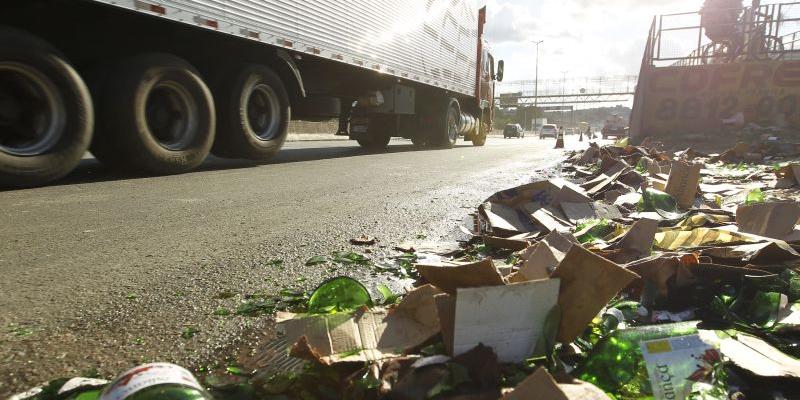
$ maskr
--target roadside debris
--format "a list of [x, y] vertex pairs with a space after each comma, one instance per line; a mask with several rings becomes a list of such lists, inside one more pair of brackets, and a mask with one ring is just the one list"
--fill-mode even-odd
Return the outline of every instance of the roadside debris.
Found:
[[[210, 374], [204, 381], [214, 399], [267, 399], [347, 398], [358, 399], [695, 399], [800, 398], [800, 233], [795, 227], [800, 217], [800, 164], [784, 158], [794, 146], [740, 144], [718, 155], [706, 155], [690, 148], [670, 155], [654, 143], [637, 147], [622, 141], [607, 147], [592, 143], [587, 150], [570, 154], [563, 169], [564, 177], [536, 182], [495, 193], [476, 209], [474, 229], [461, 227], [470, 239], [465, 243], [402, 244], [393, 266], [376, 264], [359, 253], [338, 252], [309, 259], [305, 265], [373, 265], [373, 270], [416, 281], [413, 288], [398, 296], [383, 284], [376, 289], [382, 299], [373, 300], [367, 286], [347, 276], [325, 281], [290, 312], [277, 312], [280, 346], [264, 351], [259, 360], [283, 360], [260, 364], [254, 374], [227, 374], [225, 380]], [[352, 245], [374, 245], [375, 239], [367, 236], [351, 239]]]

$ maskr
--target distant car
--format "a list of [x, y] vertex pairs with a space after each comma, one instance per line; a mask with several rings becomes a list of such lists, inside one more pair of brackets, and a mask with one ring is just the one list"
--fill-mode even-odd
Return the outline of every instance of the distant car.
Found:
[[573, 128], [567, 128], [565, 132], [565, 135], [572, 135], [577, 134], [577, 130]]
[[548, 137], [557, 138], [558, 134], [558, 128], [556, 125], [552, 124], [547, 124], [543, 125], [539, 133], [539, 138], [542, 139], [546, 137]]
[[524, 138], [524, 131], [520, 124], [506, 124], [503, 134], [505, 138], [513, 137], [520, 138]]

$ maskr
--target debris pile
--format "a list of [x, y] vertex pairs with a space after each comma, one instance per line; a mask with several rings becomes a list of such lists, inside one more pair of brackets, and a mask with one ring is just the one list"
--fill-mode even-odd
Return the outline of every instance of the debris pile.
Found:
[[[800, 398], [800, 253], [800, 232], [794, 228], [800, 217], [800, 164], [780, 160], [778, 147], [740, 145], [719, 155], [705, 155], [690, 149], [671, 154], [660, 150], [657, 142], [635, 147], [623, 142], [608, 146], [591, 145], [587, 150], [569, 154], [561, 178], [540, 181], [495, 193], [476, 209], [474, 227], [462, 229], [471, 237], [460, 249], [448, 249], [433, 257], [404, 255], [404, 270], [417, 280], [413, 288], [398, 296], [382, 285], [377, 301], [361, 283], [345, 276], [326, 281], [311, 294], [302, 313], [277, 312], [281, 333], [278, 341], [258, 350], [256, 370], [207, 376], [203, 382], [215, 399], [252, 399], [711, 399]], [[355, 239], [354, 244], [375, 243], [372, 237]]]

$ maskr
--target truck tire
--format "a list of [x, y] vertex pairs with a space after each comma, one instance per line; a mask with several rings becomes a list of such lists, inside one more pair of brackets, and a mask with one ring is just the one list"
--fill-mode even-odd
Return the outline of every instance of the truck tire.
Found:
[[98, 131], [93, 141], [91, 151], [102, 162], [113, 167], [162, 175], [187, 172], [199, 166], [209, 154], [215, 134], [215, 121], [214, 102], [210, 91], [194, 67], [178, 57], [161, 53], [152, 53], [139, 55], [118, 63], [98, 91]]
[[215, 81], [215, 92], [218, 103], [217, 138], [212, 149], [213, 153], [222, 157], [241, 158], [263, 161], [269, 159], [279, 151], [287, 137], [290, 118], [290, 103], [284, 84], [275, 72], [264, 66], [252, 64], [246, 64], [233, 73], [220, 75]]
[[0, 186], [31, 186], [44, 184], [62, 177], [70, 172], [80, 161], [90, 145], [94, 119], [93, 107], [89, 91], [79, 75], [54, 48], [45, 42], [29, 34], [9, 28], [0, 28]]
[[449, 99], [446, 107], [439, 118], [439, 123], [434, 126], [433, 144], [439, 147], [448, 149], [454, 147], [457, 141], [459, 134], [459, 130], [458, 126], [461, 113], [457, 100], [453, 99]]

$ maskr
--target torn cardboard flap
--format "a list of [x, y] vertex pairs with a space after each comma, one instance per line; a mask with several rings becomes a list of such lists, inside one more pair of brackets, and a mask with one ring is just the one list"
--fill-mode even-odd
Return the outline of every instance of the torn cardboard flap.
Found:
[[562, 391], [549, 373], [542, 366], [515, 387], [511, 392], [504, 395], [502, 399], [513, 400], [528, 400], [532, 399], [549, 400], [569, 400], [566, 394]]
[[279, 313], [276, 319], [285, 330], [287, 343], [295, 343], [304, 337], [304, 344], [322, 363], [329, 364], [345, 361], [372, 361], [400, 356], [404, 351], [422, 344], [440, 331], [434, 296], [442, 292], [430, 285], [424, 285], [408, 293], [400, 304], [393, 309], [380, 308], [364, 309], [350, 313], [304, 316], [288, 313]]
[[633, 224], [631, 228], [619, 242], [619, 247], [630, 253], [630, 256], [637, 259], [649, 255], [652, 249], [655, 235], [658, 229], [658, 221], [650, 219], [641, 219]]
[[768, 202], [739, 206], [736, 211], [736, 221], [741, 232], [745, 232], [776, 239], [782, 239], [792, 233], [797, 222], [800, 217], [800, 204], [793, 202]]
[[672, 166], [666, 186], [664, 189], [665, 192], [671, 195], [677, 200], [678, 206], [684, 209], [691, 208], [694, 203], [698, 190], [700, 179], [700, 171], [702, 168], [702, 164], [689, 164], [682, 161], [674, 161]]
[[[761, 339], [744, 333], [737, 332], [736, 337], [729, 337], [722, 339], [719, 344], [720, 352], [738, 366], [756, 375], [766, 377], [785, 377], [800, 378], [800, 361], [783, 353]], [[712, 339], [717, 339], [714, 331], [708, 331], [708, 336]]]
[[596, 178], [583, 184], [582, 187], [586, 189], [587, 194], [591, 196], [598, 193], [604, 189], [617, 179], [620, 175], [624, 173], [628, 167], [625, 163], [620, 161], [615, 164], [605, 172], [604, 172]]
[[458, 265], [455, 266], [446, 264], [417, 264], [415, 267], [423, 278], [428, 282], [447, 293], [454, 294], [458, 288], [504, 285], [503, 279], [490, 257], [477, 262]]
[[[545, 279], [550, 276], [554, 269], [563, 258], [563, 253], [553, 250], [544, 240], [530, 247], [534, 250], [529, 252], [525, 262], [518, 272], [526, 280], [534, 280]], [[555, 253], [559, 253], [558, 257]]]
[[533, 399], [542, 400], [610, 400], [610, 398], [599, 388], [591, 384], [578, 380], [574, 380], [570, 383], [556, 383], [552, 376], [547, 372], [545, 368], [540, 367], [519, 384], [510, 392], [505, 394], [503, 399], [514, 400], [529, 400]]
[[[576, 244], [580, 245], [580, 244], [573, 234], [564, 232], [552, 232], [544, 237], [543, 241], [549, 245], [559, 260], [563, 259], [563, 256], [569, 251], [572, 246]], [[555, 252], [557, 250], [560, 254]]]
[[579, 336], [590, 322], [615, 295], [635, 279], [640, 276], [625, 269], [619, 265], [593, 253], [579, 245], [574, 245], [557, 267], [551, 278], [561, 278], [561, 283], [558, 303], [562, 311], [562, 317], [557, 340], [562, 343], [569, 343]]
[[458, 355], [468, 352], [481, 343], [492, 348], [500, 362], [520, 362], [534, 354], [536, 344], [541, 336], [548, 313], [557, 304], [560, 282], [557, 278], [500, 286], [473, 288], [459, 288], [455, 297], [455, 312], [453, 336], [453, 355]]
[[561, 232], [565, 232], [571, 230], [572, 224], [563, 217], [560, 212], [554, 209], [550, 209], [549, 207], [539, 207], [532, 211], [526, 204], [525, 209], [530, 212], [530, 218], [537, 226], [548, 232], [556, 231]]

